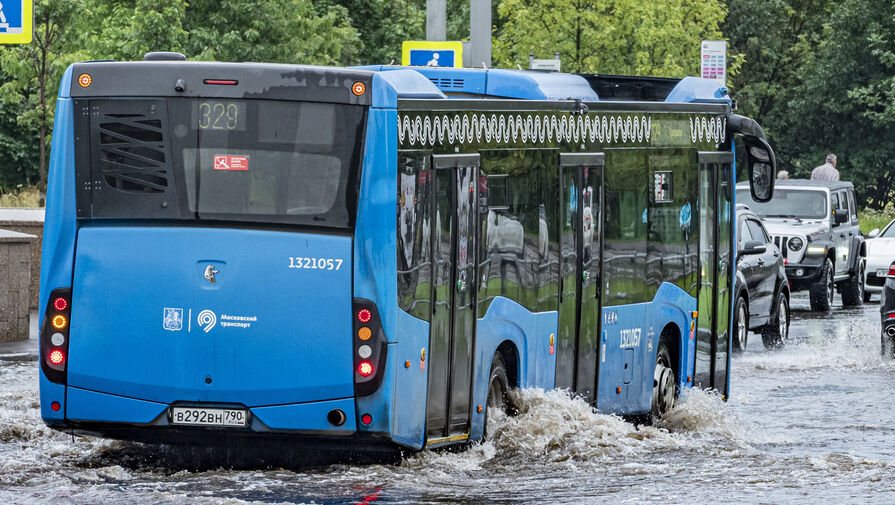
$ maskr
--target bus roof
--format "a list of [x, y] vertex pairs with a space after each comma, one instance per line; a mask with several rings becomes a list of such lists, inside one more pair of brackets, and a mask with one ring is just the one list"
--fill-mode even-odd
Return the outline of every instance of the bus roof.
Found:
[[608, 76], [593, 74], [584, 75], [522, 70], [462, 68], [410, 67], [387, 65], [372, 65], [358, 68], [382, 72], [405, 70], [410, 69], [426, 77], [443, 92], [455, 97], [485, 96], [495, 98], [509, 98], [533, 100], [561, 100], [576, 99], [584, 101], [608, 101], [613, 100], [636, 101], [655, 101], [671, 103], [729, 103], [728, 90], [716, 81], [694, 77], [686, 77], [682, 79], [631, 76]]

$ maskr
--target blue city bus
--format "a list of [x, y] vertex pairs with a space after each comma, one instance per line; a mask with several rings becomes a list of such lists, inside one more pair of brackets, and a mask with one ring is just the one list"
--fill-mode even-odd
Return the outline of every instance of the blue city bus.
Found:
[[698, 386], [729, 394], [734, 143], [742, 144], [755, 200], [768, 200], [773, 192], [774, 155], [757, 123], [733, 113], [727, 91], [711, 81], [692, 78], [673, 80], [501, 70], [390, 67], [336, 68], [278, 64], [187, 62], [177, 55], [153, 54], [140, 62], [80, 62], [69, 67], [60, 85], [52, 147], [41, 278], [40, 383], [42, 417], [48, 426], [66, 432], [154, 443], [217, 445], [269, 437], [290, 439], [297, 448], [319, 446], [360, 451], [384, 446], [413, 450], [482, 440], [489, 410], [507, 408], [508, 389], [519, 388], [565, 389], [604, 412], [653, 418], [669, 411], [681, 389]]

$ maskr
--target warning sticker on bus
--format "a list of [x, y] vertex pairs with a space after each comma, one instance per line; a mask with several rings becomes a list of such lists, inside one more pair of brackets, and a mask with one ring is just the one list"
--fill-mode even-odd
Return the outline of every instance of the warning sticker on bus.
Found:
[[213, 170], [230, 171], [248, 171], [248, 156], [236, 155], [215, 155], [213, 159]]

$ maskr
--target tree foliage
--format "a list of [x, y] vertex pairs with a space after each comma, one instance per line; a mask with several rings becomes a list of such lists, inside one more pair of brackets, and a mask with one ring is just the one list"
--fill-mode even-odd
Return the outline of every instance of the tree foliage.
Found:
[[698, 72], [701, 40], [721, 38], [719, 27], [726, 13], [723, 5], [713, 0], [667, 0], [655, 2], [630, 0], [501, 0], [498, 11], [503, 24], [494, 41], [494, 65], [508, 67], [527, 67], [530, 52], [539, 58], [549, 58], [559, 51], [563, 64], [563, 70], [568, 72], [670, 76], [692, 75]]
[[733, 94], [739, 101], [743, 113], [759, 120], [771, 138], [781, 167], [797, 177], [807, 177], [814, 166], [821, 164], [828, 152], [837, 154], [841, 178], [855, 184], [861, 206], [882, 207], [895, 196], [895, 140], [889, 131], [894, 121], [892, 101], [895, 96], [895, 54], [895, 4], [887, 0], [846, 0], [841, 2], [822, 0], [729, 0], [730, 15], [725, 28], [735, 49], [746, 54], [743, 70], [733, 81]]

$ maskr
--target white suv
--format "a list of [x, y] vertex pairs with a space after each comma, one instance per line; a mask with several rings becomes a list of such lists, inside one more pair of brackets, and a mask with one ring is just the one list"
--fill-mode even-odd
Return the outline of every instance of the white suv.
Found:
[[835, 289], [841, 293], [844, 306], [862, 305], [864, 298], [864, 276], [866, 245], [858, 225], [858, 217], [853, 185], [849, 182], [788, 179], [777, 180], [773, 199], [765, 203], [754, 202], [750, 197], [748, 183], [737, 184], [736, 201], [747, 205], [762, 218], [775, 243], [783, 253], [786, 260], [786, 272], [792, 292], [809, 290], [812, 310], [825, 312], [831, 308]]

